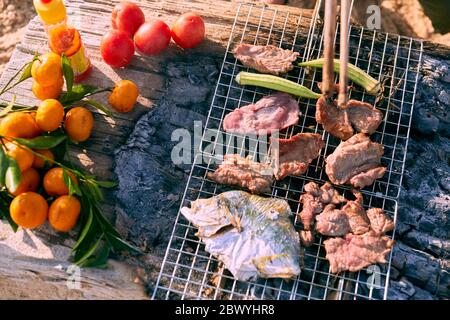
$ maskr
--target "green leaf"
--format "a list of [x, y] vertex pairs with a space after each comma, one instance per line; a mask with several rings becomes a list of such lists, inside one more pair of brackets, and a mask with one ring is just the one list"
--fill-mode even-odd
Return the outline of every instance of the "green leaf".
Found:
[[96, 101], [89, 99], [85, 99], [86, 102], [90, 105], [101, 111], [107, 115], [112, 118], [113, 116], [113, 114], [109, 108], [102, 104]]
[[[19, 84], [27, 79], [31, 76], [31, 70], [33, 62], [38, 59], [38, 57], [37, 52], [31, 61], [23, 65], [9, 80], [6, 84], [0, 91], [0, 95], [1, 95], [10, 90]], [[19, 80], [14, 83], [13, 82], [19, 75], [20, 73], [21, 75], [19, 79]]]
[[83, 196], [79, 187], [68, 173], [67, 170], [63, 169], [63, 180], [69, 191], [69, 195], [71, 196], [74, 194], [81, 196]]
[[5, 181], [6, 187], [7, 185], [8, 190], [15, 191], [18, 187], [20, 183], [21, 176], [21, 172], [16, 160], [12, 158], [9, 158], [9, 165], [6, 171]]
[[105, 233], [109, 233], [118, 237], [120, 237], [119, 233], [114, 227], [108, 219], [103, 215], [98, 207], [94, 207], [93, 210], [94, 216], [100, 226], [104, 232]]
[[54, 148], [63, 142], [67, 139], [67, 135], [61, 135], [59, 136], [40, 136], [32, 139], [14, 138], [15, 142], [16, 141], [20, 144], [33, 149], [49, 149]]
[[142, 253], [142, 251], [138, 248], [130, 244], [122, 239], [121, 238], [109, 233], [105, 234], [107, 240], [115, 252], [116, 251], [128, 251], [138, 253]]
[[16, 95], [14, 95], [12, 99], [5, 108], [0, 111], [0, 118], [5, 116], [13, 110], [15, 101], [16, 101]]
[[72, 87], [72, 91], [66, 93], [60, 98], [60, 102], [64, 105], [62, 106], [68, 106], [85, 98], [85, 97], [94, 93], [98, 90], [96, 87], [89, 85], [81, 84], [83, 85], [77, 85]]
[[76, 256], [74, 263], [78, 265], [82, 266], [85, 261], [94, 254], [94, 253], [102, 241], [103, 233], [96, 241], [92, 246], [88, 247], [88, 249], [84, 251], [79, 251], [78, 249], [77, 253], [81, 252], [83, 253], [80, 258], [79, 256], [78, 259]]
[[85, 191], [84, 194], [87, 194], [93, 198], [91, 199], [95, 202], [101, 202], [104, 198], [103, 199], [103, 194], [101, 190], [97, 184], [91, 180], [86, 180], [82, 182], [86, 189], [86, 193]]
[[7, 170], [9, 166], [9, 159], [6, 155], [2, 147], [0, 145], [0, 186], [3, 186], [5, 183], [5, 175]]
[[72, 91], [73, 87], [73, 83], [74, 75], [73, 70], [70, 63], [69, 59], [63, 54], [61, 59], [63, 74], [66, 82], [67, 92], [69, 95]]
[[[10, 200], [6, 200], [2, 197], [0, 197], [0, 217], [1, 217], [7, 220], [11, 227], [14, 232], [17, 232], [18, 228], [18, 226], [12, 219], [9, 213]], [[1, 194], [7, 197], [6, 191], [0, 191]]]
[[93, 216], [92, 207], [89, 208], [87, 219], [86, 222], [83, 227], [82, 225], [82, 230], [80, 234], [76, 243], [72, 249], [72, 250], [76, 250], [84, 240], [86, 237], [86, 236], [90, 230], [93, 220]]
[[103, 240], [100, 244], [88, 259], [83, 262], [82, 265], [83, 267], [94, 268], [102, 268], [107, 267], [107, 264], [109, 256], [111, 249], [108, 243], [104, 241]]
[[108, 188], [115, 188], [118, 184], [117, 182], [111, 181], [96, 181], [97, 185], [101, 186], [99, 187]]
[[32, 77], [31, 73], [33, 62], [37, 59], [37, 55], [36, 54], [32, 61], [27, 64], [26, 64], [25, 68], [22, 73], [18, 81], [19, 83], [24, 81]]
[[56, 161], [61, 162], [65, 159], [65, 156], [69, 148], [69, 141], [67, 138], [66, 141], [53, 148], [51, 150], [53, 153]]

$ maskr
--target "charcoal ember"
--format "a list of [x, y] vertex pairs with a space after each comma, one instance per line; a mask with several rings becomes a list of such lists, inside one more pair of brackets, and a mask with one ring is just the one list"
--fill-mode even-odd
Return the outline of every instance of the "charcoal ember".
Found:
[[421, 287], [415, 287], [416, 292], [415, 293], [412, 297], [411, 300], [435, 300], [435, 296], [434, 296], [429, 292], [420, 288]]
[[438, 99], [440, 102], [448, 106], [449, 104], [450, 106], [450, 95], [444, 90], [442, 90], [439, 94]]
[[450, 133], [449, 122], [450, 124], [450, 116], [448, 112], [448, 108], [450, 104], [450, 83], [449, 78], [450, 62], [423, 55], [423, 63], [419, 80], [419, 84], [417, 88], [415, 110], [413, 118], [413, 128], [419, 133], [429, 135], [434, 134], [438, 132], [444, 136], [449, 137]]
[[403, 238], [403, 242], [415, 248], [423, 248], [421, 249], [435, 255], [441, 255], [450, 254], [450, 241], [446, 241], [426, 234], [415, 230], [412, 230], [406, 234]]
[[388, 299], [393, 300], [407, 300], [411, 298], [416, 292], [414, 285], [410, 282], [404, 278], [399, 281], [391, 281], [390, 284], [388, 295]]
[[439, 129], [440, 122], [438, 118], [434, 115], [423, 108], [418, 108], [413, 117], [413, 128], [417, 130], [420, 133], [426, 135], [431, 135], [437, 133]]
[[391, 282], [393, 280], [397, 280], [400, 276], [400, 271], [396, 268], [392, 266], [391, 265], [390, 274], [390, 278]]
[[414, 249], [402, 243], [397, 243], [394, 247], [393, 252], [392, 265], [399, 270], [401, 274], [405, 276], [410, 281], [415, 285], [431, 293], [436, 293], [436, 295], [448, 296], [449, 294], [448, 288], [450, 288], [450, 277], [448, 277], [448, 271], [447, 267], [443, 267], [440, 260], [427, 253]]
[[[168, 75], [166, 83], [166, 93], [156, 106], [138, 120], [133, 131], [128, 138], [124, 145], [115, 151], [115, 172], [118, 182], [118, 186], [115, 193], [119, 210], [127, 215], [126, 220], [131, 222], [128, 232], [129, 240], [140, 246], [150, 250], [162, 260], [170, 236], [187, 180], [187, 172], [192, 165], [174, 165], [171, 158], [172, 147], [180, 141], [170, 141], [173, 130], [180, 128], [186, 129], [192, 133], [196, 120], [205, 122], [205, 116], [208, 111], [212, 94], [214, 87], [210, 84], [216, 81], [219, 61], [213, 59], [209, 57], [196, 57], [202, 60], [201, 64], [184, 60], [171, 60], [165, 67], [165, 71]], [[191, 152], [191, 160], [194, 154], [193, 148]]]
[[388, 293], [388, 299], [393, 300], [434, 300], [434, 297], [428, 292], [420, 288], [415, 286], [409, 281], [404, 277], [397, 281], [391, 281]]

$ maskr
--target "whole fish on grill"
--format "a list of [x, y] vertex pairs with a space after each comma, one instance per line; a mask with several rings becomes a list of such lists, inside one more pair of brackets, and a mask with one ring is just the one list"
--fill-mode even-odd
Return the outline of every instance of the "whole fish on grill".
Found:
[[205, 250], [218, 258], [233, 275], [238, 280], [250, 280], [258, 277], [267, 278], [292, 278], [299, 274], [300, 270], [299, 264], [300, 248], [299, 238], [291, 221], [292, 213], [288, 203], [283, 199], [265, 198], [242, 191], [229, 191], [207, 199], [199, 199], [191, 203], [191, 208], [183, 207], [180, 212], [194, 225], [198, 228], [197, 235], [205, 245]]

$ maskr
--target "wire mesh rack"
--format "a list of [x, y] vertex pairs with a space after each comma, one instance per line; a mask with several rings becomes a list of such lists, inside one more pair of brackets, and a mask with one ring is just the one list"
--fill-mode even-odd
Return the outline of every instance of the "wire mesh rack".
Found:
[[[157, 299], [386, 299], [392, 251], [389, 255], [387, 265], [374, 265], [355, 273], [346, 272], [338, 275], [330, 273], [322, 238], [318, 236], [313, 246], [301, 250], [301, 274], [294, 280], [266, 279], [246, 282], [235, 280], [216, 258], [205, 252], [203, 243], [195, 236], [196, 228], [178, 214], [153, 295]], [[265, 89], [249, 86], [240, 86], [233, 81], [239, 71], [250, 71], [234, 58], [232, 51], [239, 43], [274, 45], [299, 52], [303, 61], [322, 57], [322, 22], [319, 12], [321, 4], [319, 0], [312, 15], [307, 11], [292, 12], [251, 4], [241, 4], [238, 8], [210, 110], [204, 130], [201, 149], [196, 155], [181, 206], [190, 206], [191, 202], [200, 198], [207, 198], [236, 188], [216, 184], [207, 178], [207, 173], [216, 170], [221, 154], [238, 153], [244, 156], [250, 155], [256, 160], [266, 154], [252, 147], [252, 138], [224, 133], [222, 123], [226, 114], [241, 106], [255, 102], [271, 92]], [[400, 192], [419, 70], [422, 54], [422, 41], [378, 32], [351, 25], [349, 35], [350, 61], [385, 84], [383, 97], [372, 97], [355, 87], [350, 92], [351, 98], [371, 103], [384, 113], [384, 121], [370, 139], [383, 144], [385, 152], [381, 162], [387, 167], [386, 175], [369, 187], [362, 190], [365, 207], [380, 207], [396, 221], [397, 209], [397, 199]], [[324, 160], [339, 145], [339, 140], [329, 135], [315, 121], [315, 99], [298, 99], [302, 115], [298, 124], [280, 132], [280, 136], [288, 138], [299, 132], [321, 133], [326, 144], [321, 154], [301, 177], [290, 176], [283, 180], [274, 182], [271, 193], [265, 195], [287, 200], [293, 212], [301, 212], [300, 198], [305, 184], [311, 180], [321, 184], [328, 180], [324, 168]], [[296, 67], [284, 76], [319, 93], [317, 85], [321, 80], [321, 70], [311, 70]], [[344, 186], [335, 188], [342, 194], [350, 198], [350, 189]], [[339, 38], [338, 31], [335, 40], [338, 55]], [[301, 229], [301, 223], [295, 219], [294, 224], [297, 229]], [[394, 238], [394, 231], [387, 235]]]

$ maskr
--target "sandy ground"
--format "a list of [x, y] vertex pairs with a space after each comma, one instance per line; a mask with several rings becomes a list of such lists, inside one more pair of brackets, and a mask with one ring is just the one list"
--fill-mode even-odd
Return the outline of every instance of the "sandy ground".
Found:
[[23, 33], [27, 23], [35, 14], [32, 2], [32, 0], [0, 0], [0, 74], [1, 74], [6, 63], [9, 59], [16, 45], [21, 39]]
[[[382, 29], [387, 32], [422, 38], [450, 45], [450, 33], [443, 35], [436, 33], [429, 18], [424, 13], [418, 1], [419, 0], [357, 0], [354, 7], [353, 16], [357, 22], [364, 24], [367, 17], [366, 12], [367, 4], [381, 3], [382, 21]], [[9, 59], [15, 46], [20, 40], [27, 22], [35, 15], [32, 0], [0, 0], [0, 75], [5, 65]], [[315, 0], [289, 0], [288, 5], [305, 6], [312, 6]]]

